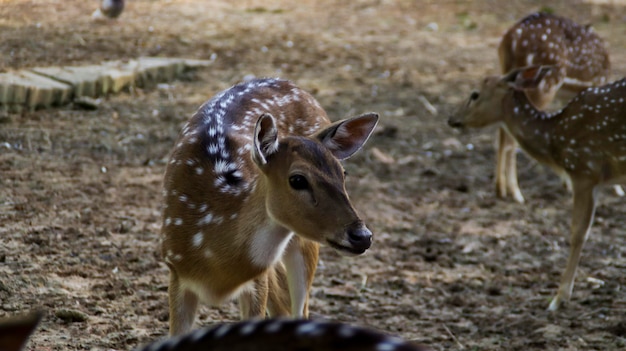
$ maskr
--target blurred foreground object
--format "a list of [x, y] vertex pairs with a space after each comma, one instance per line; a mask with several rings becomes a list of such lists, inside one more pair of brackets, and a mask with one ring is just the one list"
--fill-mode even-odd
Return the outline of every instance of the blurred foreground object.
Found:
[[125, 4], [124, 0], [102, 0], [99, 8], [92, 14], [92, 18], [97, 19], [102, 19], [105, 17], [112, 18], [116, 18], [122, 13]]
[[269, 319], [265, 320], [250, 320], [231, 324], [227, 323], [196, 330], [184, 335], [169, 338], [135, 349], [135, 351], [191, 351], [200, 350], [223, 351], [291, 351], [295, 350], [318, 351], [375, 351], [379, 350], [398, 351], [431, 351], [429, 348], [369, 329], [336, 322], [317, 321], [302, 319]]
[[0, 351], [18, 351], [22, 349], [31, 333], [33, 332], [42, 317], [42, 313], [35, 312], [25, 316], [7, 318], [0, 320]]

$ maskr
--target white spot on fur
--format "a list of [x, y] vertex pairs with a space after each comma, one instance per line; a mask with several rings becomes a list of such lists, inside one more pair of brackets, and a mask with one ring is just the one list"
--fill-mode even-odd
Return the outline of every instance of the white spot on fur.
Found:
[[195, 234], [194, 235], [192, 238], [192, 242], [193, 246], [197, 248], [201, 246], [204, 238], [204, 234], [203, 232], [199, 232]]
[[347, 325], [343, 325], [338, 329], [338, 333], [340, 337], [345, 338], [349, 338], [353, 337], [356, 333], [356, 330], [352, 327]]
[[220, 338], [226, 334], [231, 328], [231, 325], [229, 324], [222, 324], [215, 332], [214, 337], [216, 338]]
[[[213, 214], [211, 213], [209, 213], [206, 215], [198, 221], [198, 225], [206, 225], [212, 222], [213, 218]], [[201, 208], [201, 212], [203, 212], [202, 210], [202, 206]], [[207, 205], [202, 205], [203, 207]]]
[[379, 351], [392, 351], [394, 350], [404, 343], [401, 339], [392, 337], [386, 337], [385, 340], [381, 341], [377, 346], [376, 344], [376, 350]]
[[309, 322], [302, 324], [297, 327], [296, 332], [297, 335], [319, 335], [323, 332], [323, 328], [318, 324], [314, 322]]
[[256, 329], [257, 325], [257, 323], [255, 322], [249, 322], [249, 323], [243, 326], [240, 330], [240, 334], [245, 336], [251, 334]]
[[265, 331], [269, 333], [273, 333], [277, 332], [281, 330], [283, 326], [283, 322], [279, 320], [276, 320], [269, 324], [265, 327]]
[[386, 340], [381, 342], [376, 345], [376, 350], [379, 351], [390, 351], [397, 350], [395, 349], [399, 346], [398, 343], [391, 340]]

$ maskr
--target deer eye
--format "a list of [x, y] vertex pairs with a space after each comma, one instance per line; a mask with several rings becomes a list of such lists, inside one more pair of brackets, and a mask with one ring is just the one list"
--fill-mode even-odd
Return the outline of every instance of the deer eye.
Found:
[[477, 100], [479, 97], [479, 93], [477, 91], [473, 91], [470, 96], [470, 100], [473, 101]]
[[291, 187], [295, 190], [305, 190], [309, 188], [309, 184], [307, 180], [304, 176], [300, 175], [296, 174], [298, 175], [293, 175], [289, 177], [289, 183]]

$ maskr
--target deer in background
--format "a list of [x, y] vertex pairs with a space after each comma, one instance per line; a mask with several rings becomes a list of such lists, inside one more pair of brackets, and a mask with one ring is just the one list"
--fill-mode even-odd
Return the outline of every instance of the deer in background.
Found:
[[[575, 94], [589, 87], [607, 83], [610, 67], [609, 56], [603, 40], [596, 34], [590, 26], [582, 26], [566, 18], [544, 13], [534, 13], [519, 21], [504, 34], [498, 49], [501, 71], [505, 74], [516, 68], [534, 65], [552, 65], [557, 67], [551, 75], [545, 78], [538, 87], [526, 90], [527, 97], [538, 109], [545, 109], [553, 100], [560, 89]], [[496, 190], [498, 197], [505, 197], [510, 193], [517, 202], [523, 203], [524, 199], [518, 184], [516, 166], [516, 153], [517, 145], [512, 137], [500, 127], [498, 137], [497, 162], [495, 176]], [[618, 195], [624, 195], [620, 186], [614, 186]]]
[[606, 85], [585, 90], [574, 97], [563, 109], [551, 114], [537, 109], [526, 94], [528, 89], [536, 89], [561, 72], [559, 67], [533, 66], [515, 69], [506, 75], [486, 77], [479, 91], [472, 93], [470, 97], [448, 121], [452, 127], [481, 127], [498, 124], [519, 143], [523, 150], [540, 163], [549, 166], [567, 182], [573, 191], [573, 210], [571, 223], [570, 252], [565, 271], [557, 294], [550, 303], [549, 310], [556, 310], [561, 302], [569, 300], [572, 292], [575, 275], [583, 245], [587, 238], [594, 215], [598, 186], [605, 184], [618, 184], [626, 181], [626, 79]]
[[170, 271], [169, 298], [171, 336], [191, 330], [199, 300], [214, 305], [238, 296], [241, 318], [265, 317], [266, 311], [272, 316], [307, 317], [309, 292], [317, 264], [319, 244], [327, 244], [343, 255], [361, 255], [371, 246], [372, 234], [351, 204], [345, 189], [344, 174], [340, 161], [350, 157], [363, 146], [377, 124], [378, 115], [373, 113], [339, 121], [331, 124], [324, 110], [311, 95], [287, 81], [275, 79], [260, 79], [237, 85], [220, 93], [204, 104], [184, 126], [169, 161], [164, 178], [163, 240], [162, 253]]

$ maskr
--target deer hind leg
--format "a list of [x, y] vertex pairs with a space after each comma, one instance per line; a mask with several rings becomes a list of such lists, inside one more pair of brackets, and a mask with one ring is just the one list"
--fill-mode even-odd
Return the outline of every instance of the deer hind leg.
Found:
[[291, 315], [297, 318], [308, 317], [308, 304], [309, 294], [317, 267], [319, 252], [319, 244], [295, 235], [287, 248], [283, 257], [283, 261], [285, 265], [291, 303]]
[[579, 263], [583, 246], [588, 236], [589, 230], [594, 217], [596, 196], [594, 186], [588, 182], [573, 182], [573, 208], [571, 226], [570, 251], [565, 272], [563, 274], [557, 295], [553, 298], [547, 310], [556, 311], [561, 303], [570, 299], [572, 293], [577, 267]]
[[267, 272], [254, 279], [251, 287], [243, 290], [239, 296], [239, 303], [240, 313], [242, 320], [253, 318], [264, 318], [266, 314], [266, 310], [268, 298], [268, 274]]
[[168, 291], [169, 293], [169, 309], [170, 313], [169, 317], [170, 333], [171, 336], [183, 334], [191, 330], [192, 329], [199, 300], [198, 296], [194, 293], [182, 287], [179, 278], [174, 270], [170, 266], [170, 282]]
[[267, 308], [270, 317], [287, 317], [291, 315], [291, 309], [290, 311], [291, 301], [289, 291], [287, 275], [284, 265], [280, 262], [268, 271], [268, 279], [269, 287]]

